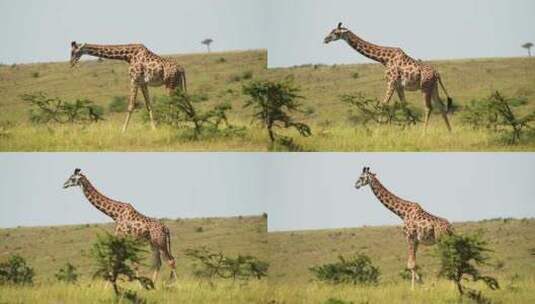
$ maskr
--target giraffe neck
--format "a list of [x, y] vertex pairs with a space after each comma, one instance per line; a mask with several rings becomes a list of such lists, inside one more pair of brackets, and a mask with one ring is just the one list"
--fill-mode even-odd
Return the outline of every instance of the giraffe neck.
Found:
[[85, 44], [82, 49], [83, 54], [85, 54], [101, 58], [120, 60], [130, 63], [134, 56], [144, 45], [139, 44], [117, 45], [105, 45], [89, 44]]
[[370, 43], [359, 37], [349, 30], [343, 35], [343, 39], [354, 49], [366, 57], [385, 65], [389, 62], [389, 56], [393, 49], [394, 48], [380, 46]]
[[411, 204], [403, 200], [395, 195], [384, 187], [379, 180], [375, 177], [373, 177], [370, 183], [370, 186], [374, 194], [381, 203], [387, 208], [402, 219], [405, 219], [408, 213]]
[[91, 183], [84, 175], [81, 180], [82, 189], [84, 194], [91, 204], [99, 210], [110, 217], [114, 220], [118, 218], [122, 211], [123, 203], [118, 202], [111, 199], [100, 193]]

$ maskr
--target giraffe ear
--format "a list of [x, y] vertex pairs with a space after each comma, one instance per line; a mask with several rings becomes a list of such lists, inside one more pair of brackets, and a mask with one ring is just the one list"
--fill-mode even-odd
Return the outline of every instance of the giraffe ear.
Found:
[[74, 174], [76, 174], [80, 173], [81, 169], [77, 168], [74, 170]]
[[342, 25], [342, 22], [339, 22], [337, 27], [339, 28], [337, 29], [341, 29]]

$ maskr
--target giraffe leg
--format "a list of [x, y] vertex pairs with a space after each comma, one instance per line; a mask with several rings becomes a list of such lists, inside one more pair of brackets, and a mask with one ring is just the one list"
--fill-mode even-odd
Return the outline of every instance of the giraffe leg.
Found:
[[135, 107], [136, 99], [137, 97], [138, 87], [136, 84], [132, 84], [130, 94], [129, 102], [128, 107], [128, 111], [125, 122], [123, 126], [122, 131], [123, 133], [126, 132], [131, 116], [132, 113]]
[[427, 128], [432, 110], [432, 92], [427, 91], [423, 91], [424, 103], [426, 109], [424, 125], [424, 135], [426, 132]]
[[388, 104], [393, 95], [393, 94], [395, 90], [395, 86], [393, 81], [389, 81], [387, 88], [387, 90], [384, 98], [382, 104], [384, 105]]
[[177, 279], [176, 268], [176, 263], [175, 259], [171, 254], [167, 248], [163, 248], [161, 251], [169, 266], [171, 270], [170, 277], [171, 280], [175, 280]]
[[154, 270], [152, 278], [153, 283], [155, 283], [157, 278], [158, 278], [159, 271], [161, 267], [161, 258], [160, 249], [156, 246], [155, 245], [151, 245], [151, 249], [153, 257], [153, 268]]
[[145, 104], [148, 111], [152, 130], [156, 130], [155, 123], [153, 118], [153, 114], [151, 106], [150, 98], [147, 86], [145, 85], [144, 84], [141, 88], [145, 100]]
[[408, 260], [407, 267], [411, 272], [412, 277], [411, 280], [411, 289], [414, 290], [415, 280], [418, 279], [419, 281], [419, 277], [415, 270], [416, 266], [416, 253], [418, 244], [414, 237], [408, 237], [407, 242], [408, 240]]
[[433, 98], [440, 106], [441, 108], [441, 114], [444, 120], [449, 132], [453, 131], [452, 130], [448, 119], [447, 112], [447, 111], [444, 104], [439, 95], [438, 87], [436, 87], [434, 91]]
[[397, 86], [396, 89], [400, 102], [403, 104], [405, 111], [410, 120], [411, 124], [416, 124], [417, 120], [415, 116], [413, 114], [408, 108], [403, 87], [399, 86]]

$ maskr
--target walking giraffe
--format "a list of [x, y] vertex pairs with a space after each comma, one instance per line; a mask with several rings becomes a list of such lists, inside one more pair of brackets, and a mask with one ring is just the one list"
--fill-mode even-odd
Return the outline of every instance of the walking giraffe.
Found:
[[64, 184], [63, 188], [79, 186], [90, 203], [103, 213], [112, 218], [116, 224], [115, 229], [115, 235], [122, 236], [129, 235], [142, 240], [148, 241], [152, 250], [155, 270], [153, 274], [153, 283], [156, 279], [161, 267], [161, 253], [167, 261], [171, 269], [171, 278], [176, 280], [175, 260], [171, 253], [171, 246], [170, 233], [168, 227], [161, 223], [156, 219], [145, 216], [136, 210], [131, 204], [118, 201], [111, 199], [100, 193], [82, 173], [80, 169], [77, 168]]
[[88, 43], [79, 44], [74, 41], [71, 44], [71, 57], [70, 62], [72, 68], [77, 64], [82, 55], [89, 55], [101, 58], [115, 59], [126, 61], [129, 65], [130, 85], [131, 83], [127, 116], [121, 132], [125, 132], [127, 128], [136, 103], [138, 89], [141, 89], [145, 100], [145, 104], [148, 111], [152, 129], [156, 129], [152, 111], [149, 93], [148, 86], [158, 87], [164, 85], [169, 95], [177, 88], [186, 91], [186, 77], [184, 68], [170, 60], [161, 57], [155, 54], [141, 44], [109, 45], [86, 44]]
[[417, 248], [419, 244], [426, 245], [433, 245], [443, 235], [453, 233], [453, 229], [450, 223], [446, 219], [433, 215], [426, 211], [417, 203], [405, 200], [398, 197], [389, 191], [383, 186], [374, 173], [371, 173], [369, 167], [364, 167], [360, 176], [355, 185], [356, 189], [369, 185], [377, 198], [383, 205], [403, 220], [403, 231], [406, 237], [408, 245], [408, 260], [407, 267], [411, 272], [412, 276], [411, 283], [411, 288], [414, 289], [415, 278], [419, 280], [419, 276], [415, 270], [416, 266], [416, 258]]
[[[452, 100], [448, 94], [443, 84], [439, 74], [433, 67], [409, 56], [400, 48], [379, 46], [366, 41], [362, 39], [346, 28], [340, 22], [336, 28], [332, 30], [324, 40], [325, 44], [342, 39], [346, 41], [352, 48], [366, 57], [378, 62], [386, 67], [385, 77], [387, 84], [386, 94], [382, 102], [384, 104], [388, 104], [395, 90], [401, 102], [406, 103], [404, 90], [412, 91], [421, 90], [423, 97], [426, 110], [424, 126], [425, 131], [427, 128], [434, 101], [440, 105], [442, 116], [449, 131], [451, 132], [451, 127], [448, 119], [447, 114], [452, 104]], [[445, 107], [439, 95], [438, 85], [439, 83], [447, 97], [447, 104]]]

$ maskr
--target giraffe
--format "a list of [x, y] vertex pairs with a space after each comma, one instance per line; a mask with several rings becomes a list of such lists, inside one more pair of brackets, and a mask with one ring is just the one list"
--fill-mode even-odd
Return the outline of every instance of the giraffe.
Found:
[[369, 167], [364, 167], [360, 176], [354, 185], [357, 190], [369, 184], [376, 198], [387, 208], [403, 220], [403, 229], [408, 245], [408, 258], [407, 267], [411, 272], [412, 277], [411, 282], [411, 288], [414, 289], [415, 279], [420, 279], [416, 271], [416, 256], [418, 245], [420, 244], [429, 246], [435, 244], [438, 239], [444, 235], [448, 235], [453, 233], [453, 228], [449, 222], [445, 219], [434, 215], [426, 211], [417, 203], [405, 200], [398, 197], [385, 188], [378, 179], [375, 174], [371, 172]]
[[[382, 64], [386, 68], [385, 75], [385, 79], [387, 83], [387, 89], [382, 104], [388, 104], [394, 93], [395, 90], [399, 98], [402, 103], [406, 103], [405, 90], [410, 91], [414, 91], [421, 90], [426, 109], [424, 127], [424, 131], [426, 130], [433, 107], [432, 102], [435, 101], [440, 107], [442, 116], [449, 131], [451, 132], [451, 127], [447, 115], [452, 105], [452, 100], [442, 82], [440, 75], [432, 66], [421, 61], [410, 57], [402, 49], [395, 47], [386, 47], [373, 44], [364, 40], [345, 27], [340, 22], [337, 27], [330, 32], [324, 39], [325, 44], [341, 39], [346, 41], [349, 45], [358, 52], [367, 57]], [[439, 95], [438, 83], [447, 97], [446, 107]]]
[[186, 77], [184, 68], [170, 60], [160, 57], [141, 44], [107, 45], [103, 45], [83, 43], [81, 44], [71, 41], [71, 57], [70, 62], [72, 67], [76, 66], [82, 55], [89, 55], [101, 58], [113, 59], [126, 61], [129, 65], [130, 87], [130, 92], [127, 116], [122, 129], [122, 133], [126, 132], [132, 113], [135, 107], [138, 90], [141, 89], [149, 115], [152, 129], [156, 128], [153, 116], [148, 88], [148, 86], [158, 87], [164, 85], [169, 95], [177, 88], [186, 91]]
[[115, 235], [120, 236], [124, 236], [128, 235], [146, 241], [150, 244], [153, 256], [153, 260], [155, 269], [153, 275], [153, 283], [156, 279], [161, 267], [161, 253], [167, 261], [171, 269], [171, 278], [176, 280], [175, 259], [171, 253], [171, 242], [169, 228], [156, 219], [145, 216], [135, 209], [131, 204], [118, 201], [109, 198], [99, 192], [92, 184], [85, 175], [81, 173], [81, 169], [76, 168], [72, 174], [63, 185], [64, 189], [71, 187], [80, 187], [88, 200], [92, 205], [105, 214], [113, 219], [116, 224], [115, 229]]

